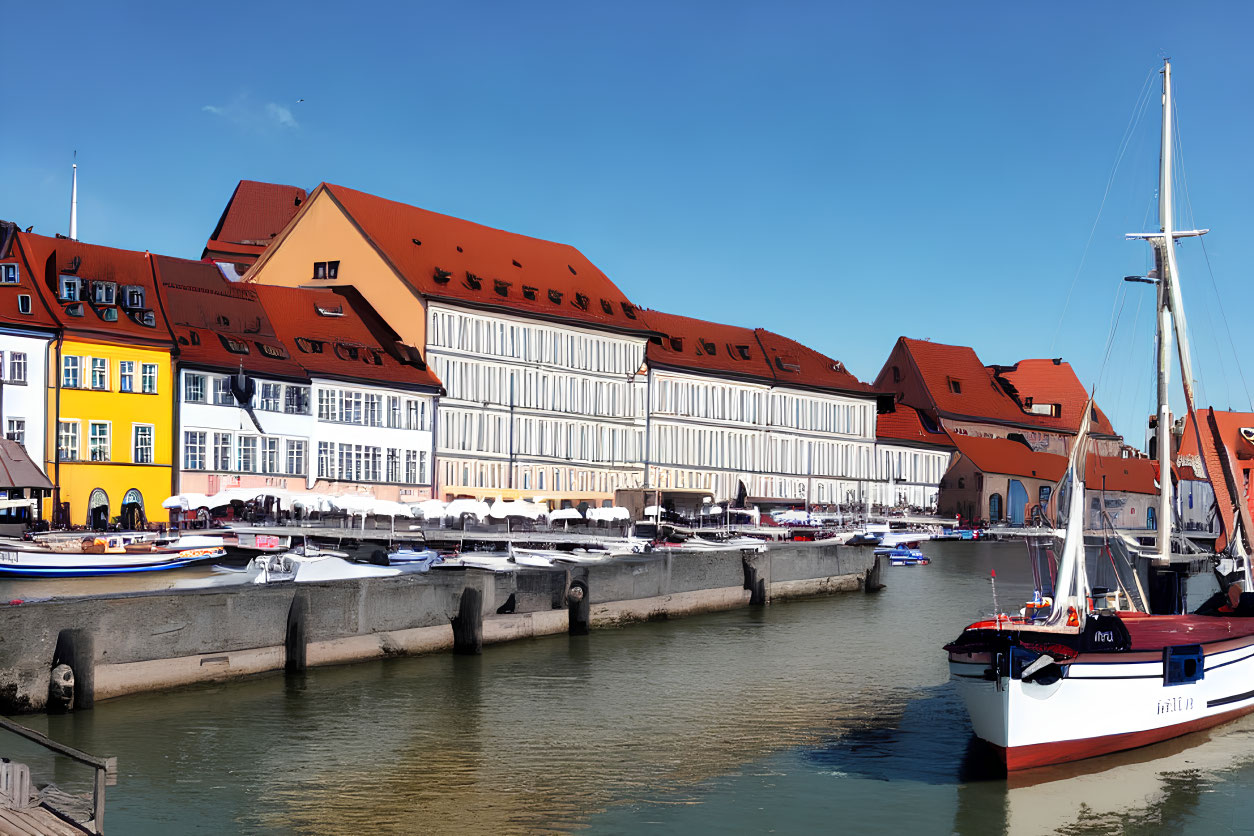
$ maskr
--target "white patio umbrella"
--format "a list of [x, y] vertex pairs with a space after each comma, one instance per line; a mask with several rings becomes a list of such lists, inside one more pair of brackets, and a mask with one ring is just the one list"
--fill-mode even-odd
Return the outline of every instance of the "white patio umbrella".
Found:
[[459, 518], [467, 513], [475, 516], [482, 521], [488, 517], [490, 509], [487, 503], [482, 500], [463, 498], [451, 500], [446, 507], [444, 513], [445, 517]]
[[587, 517], [589, 520], [612, 522], [630, 519], [630, 513], [626, 508], [616, 507], [606, 508], [593, 508], [588, 510]]
[[426, 520], [439, 519], [445, 516], [446, 503], [437, 499], [429, 499], [411, 506], [412, 508]]
[[548, 514], [550, 521], [559, 520], [579, 520], [584, 518], [578, 509], [573, 507], [557, 509]]
[[644, 510], [644, 515], [647, 516], [659, 517], [664, 511], [664, 509], [657, 505], [649, 505]]

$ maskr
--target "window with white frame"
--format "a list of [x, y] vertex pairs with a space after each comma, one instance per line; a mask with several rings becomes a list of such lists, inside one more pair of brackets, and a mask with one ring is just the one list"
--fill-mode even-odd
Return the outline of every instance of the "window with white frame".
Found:
[[13, 263], [8, 263], [4, 264], [0, 264], [0, 284], [19, 284], [19, 274], [18, 265]]
[[427, 472], [428, 464], [427, 460], [428, 454], [426, 451], [419, 451], [419, 467], [417, 483], [424, 484], [428, 482], [428, 477]]
[[14, 383], [23, 384], [27, 382], [27, 354], [24, 352], [11, 352], [9, 360], [9, 382]]
[[184, 468], [190, 470], [206, 470], [206, 433], [202, 431], [184, 431]]
[[232, 467], [232, 434], [228, 432], [215, 432], [213, 439], [213, 469], [219, 471], [230, 471]]
[[68, 275], [62, 275], [60, 278], [60, 301], [65, 302], [69, 302], [80, 301], [81, 295], [80, 289], [81, 285], [80, 279], [76, 276]]
[[382, 414], [383, 396], [378, 394], [368, 394], [365, 396], [364, 411], [364, 423], [368, 426], [382, 426]]
[[360, 392], [348, 392], [340, 391], [339, 396], [339, 420], [345, 423], [362, 424], [364, 395]]
[[286, 442], [287, 474], [296, 476], [305, 474], [306, 442], [303, 440], [289, 440]]
[[318, 404], [318, 412], [317, 416], [319, 421], [333, 421], [338, 420], [338, 415], [336, 397], [335, 392], [325, 389], [319, 389], [317, 398]]
[[237, 469], [241, 472], [253, 472], [257, 471], [258, 438], [254, 436], [240, 435], [237, 440]]
[[258, 408], [264, 411], [279, 411], [282, 403], [282, 385], [277, 383], [268, 383], [262, 382], [260, 389], [260, 396]]
[[389, 396], [387, 400], [388, 402], [388, 411], [387, 426], [390, 428], [400, 428], [402, 419], [401, 410], [401, 399], [396, 396]]
[[119, 392], [134, 392], [134, 385], [135, 361], [119, 361]]
[[285, 391], [284, 411], [289, 414], [309, 414], [310, 408], [310, 391], [308, 386], [287, 385]]
[[317, 476], [320, 478], [332, 479], [336, 478], [335, 465], [335, 457], [334, 444], [330, 442], [319, 442], [318, 449]]
[[91, 358], [91, 388], [98, 390], [106, 390], [109, 388], [108, 383], [108, 360], [104, 358]]
[[417, 452], [410, 450], [405, 452], [405, 469], [404, 482], [411, 484], [418, 484]]
[[185, 375], [184, 382], [185, 386], [184, 397], [185, 402], [192, 403], [205, 403], [205, 376], [200, 374], [195, 374], [189, 373]]
[[400, 450], [393, 448], [388, 448], [386, 458], [386, 481], [390, 483], [397, 483], [401, 481], [401, 461]]
[[275, 474], [280, 473], [280, 439], [271, 437], [263, 437], [260, 442], [261, 446], [261, 472], [269, 474]]
[[133, 440], [132, 461], [137, 464], [153, 464], [154, 446], [154, 425], [136, 424], [133, 427]]
[[152, 394], [157, 392], [157, 382], [158, 368], [157, 364], [151, 364], [145, 363], [141, 365], [141, 380], [142, 392], [148, 394]]
[[230, 388], [230, 379], [223, 377], [215, 377], [213, 380], [213, 403], [216, 405], [222, 405], [229, 406], [234, 405], [235, 401]]
[[78, 421], [60, 421], [58, 436], [58, 456], [63, 461], [75, 461], [79, 460], [80, 444], [80, 425]]
[[111, 460], [110, 447], [110, 423], [93, 421], [89, 425], [89, 456], [91, 461], [98, 462], [106, 462]]
[[405, 406], [406, 412], [405, 429], [416, 430], [421, 429], [420, 422], [419, 401], [412, 399], [406, 399]]
[[79, 388], [81, 381], [81, 358], [74, 356], [64, 356], [62, 359], [62, 388]]
[[21, 444], [25, 444], [25, 433], [26, 423], [24, 418], [7, 418], [6, 435], [7, 439]]

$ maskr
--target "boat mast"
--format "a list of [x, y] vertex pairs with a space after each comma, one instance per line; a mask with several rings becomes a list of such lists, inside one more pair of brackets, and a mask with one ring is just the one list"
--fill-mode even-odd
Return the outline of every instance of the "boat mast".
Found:
[[1156, 439], [1160, 489], [1158, 506], [1157, 541], [1159, 560], [1170, 560], [1172, 511], [1171, 448], [1169, 397], [1169, 380], [1172, 331], [1171, 290], [1173, 260], [1171, 250], [1173, 245], [1172, 184], [1171, 164], [1172, 160], [1172, 110], [1170, 62], [1166, 60], [1163, 71], [1163, 97], [1159, 196], [1159, 215], [1161, 236], [1152, 240], [1158, 277], [1156, 330], [1157, 352], [1157, 387], [1158, 411]]

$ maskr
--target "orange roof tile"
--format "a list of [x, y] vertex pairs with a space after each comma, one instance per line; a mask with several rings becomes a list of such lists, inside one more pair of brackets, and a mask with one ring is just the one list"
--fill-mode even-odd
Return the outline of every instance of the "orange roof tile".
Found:
[[[119, 249], [26, 233], [18, 233], [20, 245], [30, 265], [45, 265], [34, 282], [55, 319], [69, 336], [86, 340], [129, 342], [139, 344], [170, 346], [172, 342], [154, 282], [151, 256], [147, 253]], [[79, 302], [69, 302], [59, 299], [61, 275], [73, 275], [83, 282]], [[113, 304], [93, 304], [93, 282], [111, 282], [116, 284]], [[142, 289], [142, 308], [128, 308], [124, 303], [126, 285]], [[145, 325], [142, 320], [149, 312], [153, 325]]]
[[971, 347], [948, 345], [903, 337], [899, 339], [907, 351], [937, 409], [944, 415], [1018, 423], [1030, 423], [1031, 416], [1025, 415], [1015, 402], [996, 382]]
[[947, 433], [937, 428], [930, 427], [919, 410], [904, 404], [897, 404], [895, 412], [876, 415], [876, 435], [880, 441], [924, 444], [951, 448], [955, 445]]
[[1148, 494], [1157, 494], [1157, 462], [1147, 459], [1137, 458], [1103, 457], [1090, 453], [1086, 460], [1085, 478], [1086, 488], [1093, 490], [1105, 490], [1111, 492], [1128, 492]]
[[430, 298], [445, 299], [512, 312], [639, 333], [648, 331], [633, 305], [611, 280], [574, 247], [495, 229], [332, 184], [322, 185], [413, 289]]
[[773, 373], [778, 384], [864, 394], [877, 394], [873, 388], [859, 380], [846, 369], [844, 364], [796, 341], [764, 329], [754, 330], [765, 351]]
[[1055, 482], [1059, 481], [1066, 472], [1067, 458], [1060, 455], [1033, 451], [1021, 442], [1002, 438], [989, 438], [953, 434], [952, 439], [959, 452], [970, 460], [982, 472], [1044, 479]]
[[441, 383], [431, 370], [398, 359], [396, 344], [387, 345], [376, 336], [380, 323], [372, 310], [363, 309], [359, 296], [347, 296], [328, 289], [291, 288], [266, 285], [250, 285], [262, 303], [278, 336], [284, 344], [293, 347], [292, 357], [312, 376], [416, 388], [441, 388]]
[[155, 270], [171, 331], [178, 345], [179, 361], [201, 367], [233, 372], [241, 368], [252, 374], [297, 379], [308, 379], [303, 367], [292, 358], [294, 351], [279, 339], [253, 287], [228, 281], [215, 264], [154, 255]]
[[[20, 246], [19, 234], [16, 225], [0, 224], [0, 264], [9, 264], [17, 266], [17, 284], [0, 284], [0, 323], [50, 331], [57, 328], [58, 324], [43, 300], [43, 296], [37, 285], [42, 281], [47, 265], [33, 260], [28, 252]], [[29, 296], [29, 313], [21, 313], [18, 296]]]
[[[1068, 362], [1057, 359], [1025, 359], [1009, 367], [992, 366], [990, 371], [1007, 383], [1024, 410], [1029, 412], [1029, 419], [1035, 423], [1071, 432], [1077, 432], [1082, 418], [1082, 412], [1088, 400], [1088, 393]], [[1094, 420], [1091, 424], [1091, 433], [1115, 436], [1114, 428], [1105, 414], [1097, 407]], [[1042, 415], [1030, 412], [1029, 402], [1034, 405], [1059, 405], [1059, 416]]]
[[242, 263], [252, 263], [258, 255], [295, 215], [307, 195], [304, 189], [293, 186], [240, 180], [205, 247], [204, 255], [214, 255], [220, 260]]

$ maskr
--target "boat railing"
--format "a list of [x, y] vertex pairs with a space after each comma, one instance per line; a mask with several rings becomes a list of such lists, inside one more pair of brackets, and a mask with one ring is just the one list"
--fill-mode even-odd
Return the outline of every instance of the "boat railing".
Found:
[[97, 757], [49, 738], [40, 732], [17, 723], [5, 717], [0, 717], [0, 728], [36, 744], [54, 753], [94, 769], [92, 800], [92, 818], [90, 822], [91, 833], [103, 834], [106, 785], [116, 783], [117, 761], [116, 757]]

